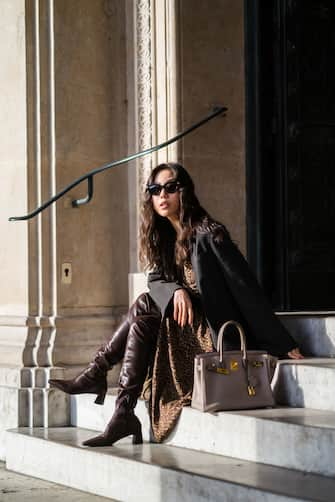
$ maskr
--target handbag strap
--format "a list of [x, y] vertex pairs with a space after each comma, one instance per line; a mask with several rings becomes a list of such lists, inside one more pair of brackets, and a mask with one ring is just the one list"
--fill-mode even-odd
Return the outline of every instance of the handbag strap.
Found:
[[236, 321], [231, 320], [226, 322], [221, 326], [221, 327], [219, 331], [218, 338], [218, 345], [220, 357], [220, 363], [222, 363], [223, 359], [223, 339], [224, 333], [226, 329], [229, 325], [232, 325], [236, 327], [240, 335], [241, 348], [242, 356], [243, 361], [246, 361], [247, 357], [246, 346], [246, 339], [244, 331], [241, 325], [241, 324]]

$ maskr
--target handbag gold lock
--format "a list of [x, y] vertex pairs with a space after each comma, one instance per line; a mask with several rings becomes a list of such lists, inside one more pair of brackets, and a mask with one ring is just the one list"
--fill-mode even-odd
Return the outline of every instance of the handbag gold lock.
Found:
[[248, 395], [253, 397], [254, 396], [256, 395], [256, 390], [254, 386], [250, 385], [248, 385]]

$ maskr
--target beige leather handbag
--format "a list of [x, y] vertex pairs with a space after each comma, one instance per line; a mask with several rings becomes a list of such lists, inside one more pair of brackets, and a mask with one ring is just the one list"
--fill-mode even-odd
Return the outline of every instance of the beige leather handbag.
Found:
[[[194, 372], [194, 385], [192, 399], [192, 407], [202, 411], [236, 410], [272, 407], [275, 403], [271, 387], [271, 381], [277, 359], [262, 351], [246, 351], [246, 339], [242, 326], [235, 321], [228, 321], [220, 328], [218, 339], [218, 346], [219, 352], [201, 353], [195, 357]], [[235, 325], [240, 335], [241, 351], [223, 351], [223, 338], [225, 330], [229, 325]]]

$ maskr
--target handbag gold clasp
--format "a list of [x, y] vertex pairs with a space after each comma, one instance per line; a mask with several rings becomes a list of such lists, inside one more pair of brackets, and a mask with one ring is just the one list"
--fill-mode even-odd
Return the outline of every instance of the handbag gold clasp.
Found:
[[227, 375], [230, 373], [228, 369], [221, 366], [217, 366], [217, 365], [213, 363], [213, 364], [207, 367], [207, 370], [210, 371], [220, 374]]
[[217, 367], [216, 370], [216, 372], [220, 374], [229, 375], [229, 370], [226, 368]]
[[253, 361], [252, 363], [252, 367], [257, 368], [263, 367], [264, 366], [264, 362], [262, 361]]
[[230, 363], [230, 367], [231, 371], [235, 371], [238, 370], [238, 361], [234, 360], [231, 360]]

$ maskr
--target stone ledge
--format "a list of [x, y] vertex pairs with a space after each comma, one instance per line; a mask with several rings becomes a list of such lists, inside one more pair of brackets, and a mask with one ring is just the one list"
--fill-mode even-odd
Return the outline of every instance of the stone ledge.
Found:
[[[214, 454], [231, 456], [250, 461], [329, 476], [335, 476], [335, 465], [333, 461], [333, 454], [335, 446], [335, 412], [297, 408], [282, 408], [251, 410], [234, 412], [204, 413], [186, 406], [176, 427], [165, 443], [167, 445], [193, 449]], [[108, 395], [104, 407], [93, 405], [94, 397], [87, 395], [71, 396], [71, 424], [80, 427], [102, 431], [112, 415], [114, 409], [115, 395]], [[143, 436], [146, 441], [151, 440], [149, 419], [145, 403], [139, 400], [136, 409], [136, 413], [141, 421], [143, 430]]]

